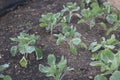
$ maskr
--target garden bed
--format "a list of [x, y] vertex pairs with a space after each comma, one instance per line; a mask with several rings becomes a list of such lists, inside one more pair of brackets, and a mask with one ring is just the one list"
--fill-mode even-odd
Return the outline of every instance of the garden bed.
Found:
[[[45, 76], [45, 74], [41, 73], [38, 69], [38, 65], [41, 64], [47, 65], [47, 56], [50, 54], [55, 54], [56, 57], [58, 62], [63, 54], [66, 59], [67, 59], [67, 66], [68, 66], [75, 69], [71, 72], [64, 76], [63, 80], [93, 80], [95, 75], [99, 73], [99, 68], [97, 67], [93, 67], [89, 65], [91, 61], [91, 55], [92, 53], [90, 51], [78, 46], [77, 51], [78, 51], [78, 55], [76, 56], [72, 55], [69, 49], [69, 46], [65, 43], [63, 43], [59, 46], [56, 45], [56, 39], [55, 37], [51, 37], [50, 32], [45, 30], [44, 28], [39, 27], [39, 20], [42, 14], [47, 14], [45, 13], [51, 12], [55, 13], [60, 11], [67, 2], [76, 2], [79, 6], [80, 4], [80, 0], [32, 0], [25, 5], [18, 7], [16, 10], [12, 11], [1, 17], [0, 18], [0, 64], [8, 63], [11, 66], [2, 74], [7, 74], [11, 76], [13, 80], [52, 80], [52, 79]], [[37, 41], [36, 46], [40, 48], [43, 52], [43, 59], [37, 61], [34, 54], [29, 55], [28, 59], [29, 59], [28, 65], [27, 68], [22, 68], [19, 63], [19, 61], [22, 57], [22, 55], [17, 55], [16, 57], [12, 57], [10, 53], [10, 50], [11, 46], [18, 44], [16, 43], [11, 41], [10, 38], [18, 36], [20, 32], [25, 32], [31, 34], [35, 34], [39, 36], [39, 40]], [[98, 41], [99, 42], [101, 37], [106, 37], [108, 38], [110, 36], [106, 36], [106, 32], [101, 27], [97, 26], [93, 27], [95, 28], [90, 29], [88, 25], [84, 24], [79, 24], [81, 25], [76, 24], [77, 20], [77, 18], [75, 18], [70, 22], [73, 24], [77, 27], [77, 31], [81, 33], [82, 35], [82, 39], [86, 44], [88, 47], [90, 43], [94, 41]], [[120, 32], [119, 30], [115, 32], [114, 32], [118, 40], [120, 40]], [[53, 33], [58, 33], [58, 31], [53, 31]]]

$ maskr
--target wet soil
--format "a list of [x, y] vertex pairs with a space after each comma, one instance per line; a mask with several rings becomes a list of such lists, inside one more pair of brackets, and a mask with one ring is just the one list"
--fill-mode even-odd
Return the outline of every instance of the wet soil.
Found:
[[[78, 47], [78, 55], [76, 56], [72, 55], [69, 49], [68, 45], [64, 44], [64, 43], [59, 46], [56, 45], [56, 38], [51, 38], [51, 36], [49, 32], [48, 32], [43, 28], [39, 27], [39, 19], [41, 15], [50, 12], [56, 12], [60, 11], [63, 7], [62, 6], [68, 2], [72, 1], [73, 2], [77, 2], [79, 6], [80, 2], [80, 0], [33, 0], [29, 2], [26, 5], [18, 7], [16, 10], [12, 11], [1, 17], [0, 18], [0, 64], [8, 63], [11, 66], [3, 73], [5, 74], [9, 74], [12, 78], [14, 80], [53, 80], [44, 76], [46, 75], [40, 72], [39, 73], [38, 66], [39, 64], [43, 64], [46, 65], [47, 63], [47, 56], [50, 54], [55, 54], [58, 60], [60, 60], [60, 58], [63, 54], [64, 55], [68, 62], [67, 62], [69, 67], [74, 68], [75, 70], [67, 74], [63, 79], [64, 80], [93, 80], [93, 77], [97, 74], [99, 69], [96, 67], [92, 67], [88, 64], [92, 61], [90, 60], [91, 56], [91, 52], [80, 47]], [[17, 55], [16, 57], [12, 57], [10, 54], [10, 47], [17, 44], [13, 42], [8, 38], [15, 37], [21, 32], [26, 32], [26, 33], [39, 35], [40, 37], [36, 44], [37, 47], [41, 48], [43, 52], [43, 56], [44, 56], [42, 60], [37, 61], [34, 54], [29, 55], [29, 63], [27, 68], [22, 68], [19, 64], [19, 60], [21, 59], [22, 55]], [[86, 24], [76, 25], [73, 20], [73, 25], [74, 23], [76, 27], [77, 25], [77, 31], [81, 33], [82, 35], [82, 39], [88, 46], [91, 42], [95, 41], [99, 41], [100, 37], [105, 36], [105, 31], [97, 26], [91, 30], [90, 31], [89, 26], [85, 25]], [[116, 34], [119, 40], [120, 40], [120, 32], [116, 33]]]

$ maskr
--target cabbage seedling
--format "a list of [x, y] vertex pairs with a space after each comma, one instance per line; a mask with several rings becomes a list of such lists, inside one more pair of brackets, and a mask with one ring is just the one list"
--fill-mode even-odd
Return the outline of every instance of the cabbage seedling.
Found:
[[115, 45], [120, 44], [120, 43], [116, 38], [114, 34], [113, 35], [112, 33], [111, 38], [106, 40], [105, 37], [102, 37], [101, 42], [100, 43], [94, 42], [91, 43], [89, 47], [89, 51], [90, 50], [93, 52], [95, 52], [101, 49], [101, 48], [108, 49], [106, 48], [110, 49], [114, 49], [115, 47]]
[[67, 21], [68, 22], [70, 23], [72, 16], [76, 16], [80, 18], [82, 17], [77, 13], [75, 12], [77, 11], [81, 10], [80, 9], [79, 5], [78, 7], [77, 4], [72, 2], [68, 2], [65, 7], [65, 5], [62, 7], [65, 8], [61, 11], [62, 15], [67, 12], [68, 12], [67, 17], [66, 15]]
[[45, 27], [47, 29], [45, 30], [50, 30], [51, 32], [51, 36], [53, 32], [53, 29], [58, 26], [57, 22], [59, 21], [61, 14], [59, 13], [48, 13], [45, 15], [43, 14], [39, 20], [40, 24], [38, 25], [41, 27]]
[[80, 36], [81, 38], [81, 34], [80, 33], [76, 31], [76, 27], [70, 26], [64, 26], [62, 30], [62, 33], [56, 34], [53, 35], [56, 36], [58, 38], [56, 42], [57, 45], [60, 45], [61, 42], [64, 41], [68, 43], [70, 47], [71, 52], [75, 55], [77, 55], [77, 50], [75, 46], [81, 45], [82, 47], [87, 48], [87, 47], [85, 43], [81, 41]]
[[42, 59], [42, 51], [38, 48], [37, 48], [34, 46], [36, 42], [36, 41], [38, 38], [38, 36], [33, 35], [35, 34], [31, 35], [21, 32], [20, 34], [21, 35], [16, 38], [9, 38], [13, 41], [19, 42], [18, 43], [18, 45], [14, 46], [11, 47], [11, 51], [10, 51], [12, 56], [16, 56], [18, 52], [22, 54], [23, 56], [21, 60], [19, 62], [22, 67], [27, 67], [27, 63], [28, 64], [26, 59], [27, 55], [32, 53], [35, 52], [36, 54], [36, 58], [37, 60]]
[[120, 72], [118, 70], [120, 63], [120, 51], [119, 51], [115, 54], [110, 50], [108, 49], [107, 49], [100, 51], [98, 54], [98, 59], [90, 63], [91, 66], [100, 66], [101, 68], [100, 72], [101, 70], [102, 73], [101, 74], [96, 76], [94, 79], [95, 80], [106, 80], [108, 79], [104, 76], [111, 74], [113, 76], [110, 76], [110, 80], [119, 80], [120, 78]]
[[8, 68], [10, 66], [7, 64], [2, 64], [4, 65], [0, 65], [0, 74], [0, 78], [4, 80], [12, 80], [12, 79], [9, 75], [5, 75], [1, 73], [2, 72]]
[[48, 65], [50, 66], [45, 66], [41, 64], [39, 64], [39, 71], [43, 72], [41, 73], [46, 73], [46, 76], [49, 77], [53, 77], [54, 79], [55, 80], [62, 80], [64, 76], [65, 76], [67, 72], [74, 70], [73, 68], [66, 67], [67, 65], [67, 60], [63, 58], [65, 57], [62, 56], [60, 62], [56, 64], [56, 58], [53, 54], [49, 54], [51, 55], [48, 55], [47, 61], [48, 59]]

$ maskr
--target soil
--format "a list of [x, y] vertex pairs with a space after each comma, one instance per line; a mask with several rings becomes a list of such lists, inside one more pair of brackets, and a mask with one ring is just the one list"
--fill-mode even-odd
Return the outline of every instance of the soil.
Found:
[[[99, 69], [96, 67], [92, 67], [88, 64], [91, 62], [91, 52], [80, 47], [78, 47], [78, 55], [76, 56], [72, 55], [69, 49], [68, 45], [67, 45], [64, 43], [59, 46], [56, 45], [56, 38], [52, 37], [52, 39], [50, 33], [48, 32], [43, 28], [39, 27], [39, 19], [42, 14], [50, 12], [55, 12], [59, 11], [63, 8], [62, 6], [68, 2], [72, 1], [73, 2], [77, 2], [79, 6], [80, 2], [80, 0], [33, 0], [24, 5], [19, 7], [18, 6], [16, 10], [12, 11], [1, 17], [0, 18], [0, 64], [8, 63], [11, 66], [2, 74], [9, 74], [12, 78], [14, 80], [53, 80], [50, 78], [45, 77], [45, 74], [41, 73], [38, 69], [38, 65], [41, 64], [47, 65], [47, 56], [50, 54], [55, 54], [58, 60], [60, 60], [61, 56], [64, 55], [68, 62], [68, 67], [74, 68], [75, 70], [67, 74], [63, 79], [64, 80], [93, 80], [94, 76], [99, 73]], [[21, 59], [22, 55], [17, 55], [16, 57], [12, 57], [10, 54], [10, 48], [14, 45], [16, 45], [16, 43], [11, 41], [9, 38], [18, 36], [20, 32], [26, 32], [26, 33], [39, 35], [40, 37], [36, 44], [37, 46], [38, 47], [42, 49], [43, 53], [43, 59], [38, 61], [36, 60], [34, 54], [29, 55], [29, 63], [27, 68], [22, 68], [19, 64], [19, 60]], [[76, 27], [77, 25], [77, 31], [81, 33], [82, 35], [82, 39], [88, 46], [91, 42], [95, 41], [99, 41], [99, 39], [103, 36], [105, 36], [105, 31], [97, 26], [91, 30], [90, 31], [89, 26], [85, 25], [86, 24], [76, 25], [76, 24], [73, 20], [72, 22]], [[116, 32], [117, 37], [120, 41], [120, 32]], [[53, 32], [56, 33], [56, 31]]]
[[112, 3], [114, 7], [116, 7], [120, 12], [120, 4], [119, 6], [120, 0], [106, 0]]

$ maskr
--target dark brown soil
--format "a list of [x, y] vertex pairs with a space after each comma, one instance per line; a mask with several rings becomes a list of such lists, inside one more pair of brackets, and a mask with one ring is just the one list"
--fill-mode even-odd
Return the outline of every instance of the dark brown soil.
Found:
[[[58, 61], [62, 55], [64, 55], [68, 62], [68, 66], [75, 69], [74, 71], [67, 74], [63, 79], [64, 80], [93, 80], [93, 77], [97, 74], [99, 69], [90, 66], [89, 63], [91, 62], [90, 58], [91, 56], [91, 52], [80, 47], [78, 47], [78, 55], [76, 56], [72, 55], [70, 51], [69, 52], [69, 47], [65, 44], [61, 44], [61, 46], [58, 46], [55, 44], [56, 40], [53, 36], [53, 39], [48, 31], [47, 33], [46, 30], [38, 26], [39, 22], [39, 19], [41, 15], [42, 14], [50, 12], [56, 12], [61, 10], [63, 5], [70, 1], [80, 3], [80, 0], [33, 0], [29, 2], [28, 1], [27, 5], [22, 6], [18, 7], [19, 8], [15, 10], [10, 12], [4, 16], [3, 15], [0, 19], [0, 64], [8, 63], [11, 66], [3, 73], [5, 74], [9, 74], [12, 78], [14, 80], [53, 80], [44, 76], [46, 75], [40, 72], [39, 73], [38, 66], [40, 64], [48, 64], [46, 63], [47, 59], [47, 56], [50, 54], [56, 54]], [[35, 57], [33, 54], [29, 56], [29, 63], [27, 68], [22, 68], [18, 63], [22, 56], [20, 55], [13, 57], [10, 54], [10, 47], [16, 44], [8, 38], [15, 37], [22, 31], [32, 34], [36, 34], [40, 36], [40, 37], [36, 45], [40, 48], [42, 49], [44, 58], [41, 60], [37, 61], [36, 62]], [[92, 42], [95, 41], [99, 41], [100, 37], [105, 35], [105, 31], [96, 27], [90, 31], [89, 26], [82, 24], [83, 25], [78, 25], [74, 24], [77, 26], [77, 30], [82, 34], [82, 38], [84, 42], [88, 45]], [[119, 40], [120, 38], [120, 33], [116, 33], [118, 38]]]

